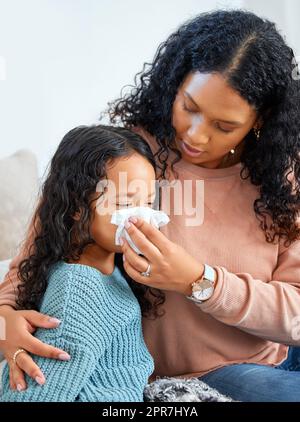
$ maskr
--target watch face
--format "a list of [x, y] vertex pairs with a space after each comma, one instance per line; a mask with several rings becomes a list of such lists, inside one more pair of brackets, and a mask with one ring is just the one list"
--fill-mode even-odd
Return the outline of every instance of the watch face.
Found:
[[193, 295], [196, 299], [201, 301], [208, 300], [212, 295], [214, 291], [214, 290], [213, 286], [209, 286], [211, 287], [207, 287], [207, 288], [195, 291], [193, 291]]

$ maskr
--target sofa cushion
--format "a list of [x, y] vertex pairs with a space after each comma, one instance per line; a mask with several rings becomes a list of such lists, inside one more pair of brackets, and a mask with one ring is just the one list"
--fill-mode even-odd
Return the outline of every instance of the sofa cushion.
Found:
[[38, 173], [35, 155], [29, 151], [25, 150], [20, 150], [11, 156], [0, 160], [0, 196], [1, 200], [0, 215], [0, 260], [5, 260], [10, 258], [16, 254], [18, 246], [23, 239], [29, 222], [36, 199], [38, 188]]
[[10, 260], [3, 260], [5, 261], [0, 261], [0, 285], [3, 280], [5, 275], [8, 271]]

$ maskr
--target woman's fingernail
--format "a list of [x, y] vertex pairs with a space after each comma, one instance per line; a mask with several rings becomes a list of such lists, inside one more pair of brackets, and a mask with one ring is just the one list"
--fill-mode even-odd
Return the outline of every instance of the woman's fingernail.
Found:
[[127, 219], [125, 223], [125, 228], [127, 229], [131, 227], [131, 224]]
[[50, 323], [56, 323], [58, 326], [61, 322], [61, 320], [57, 319], [58, 318], [49, 317], [48, 320]]
[[35, 378], [35, 380], [38, 384], [42, 386], [42, 384], [43, 386], [45, 382], [45, 378], [38, 376]]
[[123, 262], [125, 262], [125, 255], [123, 253]]
[[123, 238], [120, 238], [120, 245], [123, 246], [124, 245], [124, 241]]
[[69, 361], [71, 358], [72, 357], [68, 354], [66, 353], [62, 353], [58, 355], [58, 358], [63, 361]]
[[135, 217], [130, 217], [129, 220], [131, 222], [134, 224], [138, 223], [137, 222], [137, 218]]
[[20, 392], [24, 390], [24, 387], [20, 384], [17, 385], [17, 390]]

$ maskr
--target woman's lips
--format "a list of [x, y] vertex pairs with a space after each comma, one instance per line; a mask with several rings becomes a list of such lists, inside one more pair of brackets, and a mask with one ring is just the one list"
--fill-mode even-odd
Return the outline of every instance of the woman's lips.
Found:
[[191, 147], [186, 143], [183, 141], [181, 141], [181, 146], [183, 151], [188, 155], [192, 157], [198, 157], [204, 153], [206, 151], [199, 150]]

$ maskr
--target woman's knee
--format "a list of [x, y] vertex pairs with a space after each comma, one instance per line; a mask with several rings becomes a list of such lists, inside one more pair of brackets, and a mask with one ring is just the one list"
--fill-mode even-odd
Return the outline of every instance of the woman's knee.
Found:
[[235, 400], [249, 402], [276, 402], [280, 401], [285, 402], [289, 401], [300, 402], [300, 372], [296, 371], [286, 371], [282, 369], [277, 369], [273, 367], [253, 364], [241, 364], [237, 365], [231, 365], [212, 372], [200, 378], [210, 386], [217, 389], [221, 393], [230, 396]]

